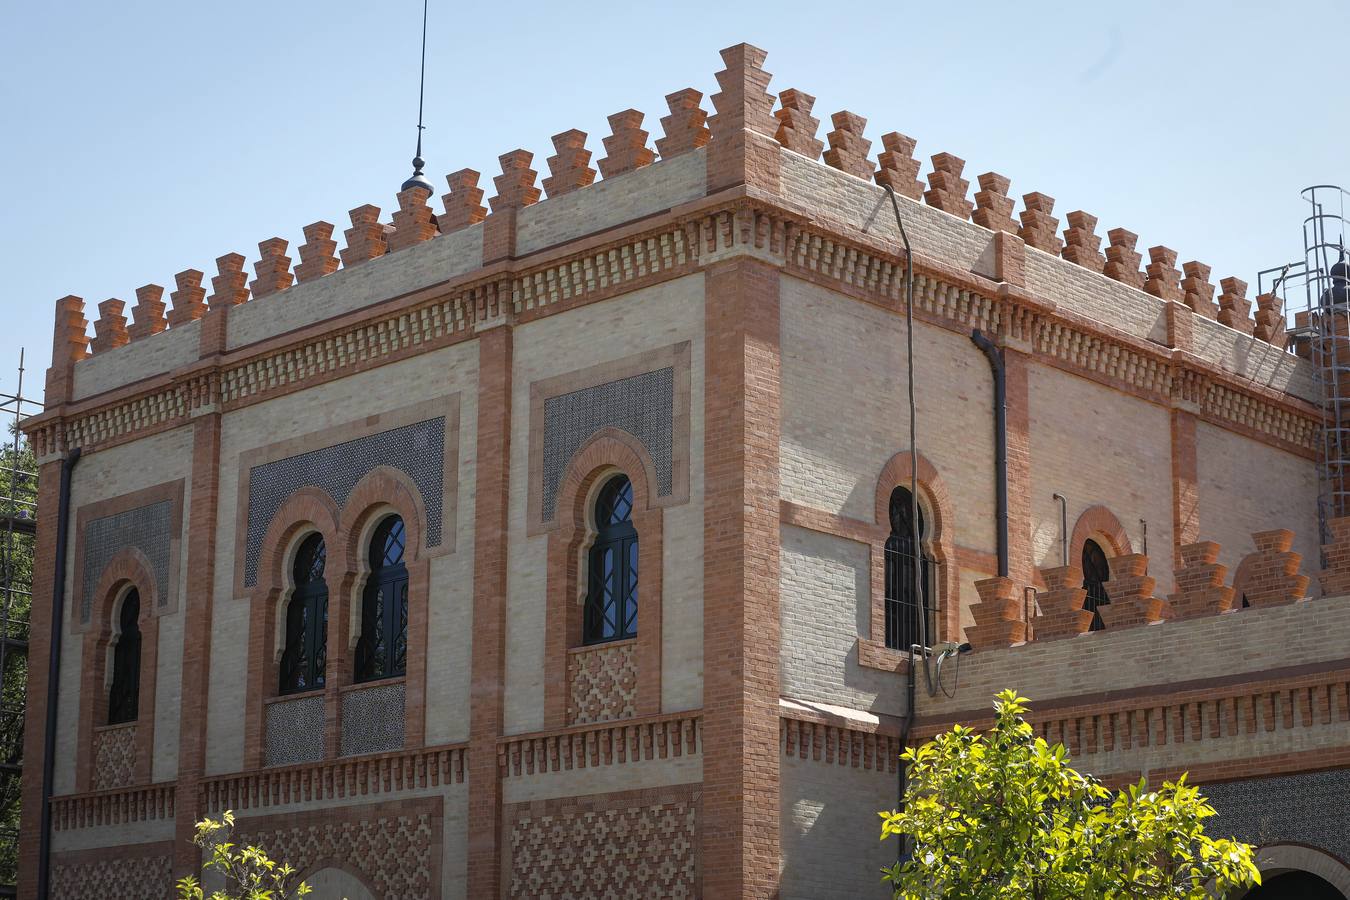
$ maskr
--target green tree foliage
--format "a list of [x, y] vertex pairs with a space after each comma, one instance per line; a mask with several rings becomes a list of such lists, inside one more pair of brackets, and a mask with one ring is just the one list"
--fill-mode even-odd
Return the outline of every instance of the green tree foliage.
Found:
[[902, 811], [882, 812], [882, 837], [899, 836], [913, 847], [908, 859], [883, 871], [898, 900], [929, 900], [933, 898], [1054, 900], [1223, 897], [1236, 888], [1261, 882], [1250, 845], [1204, 835], [1204, 820], [1216, 814], [1197, 789], [1180, 780], [1150, 791], [1145, 781], [1117, 793], [1071, 768], [1065, 748], [1038, 738], [1023, 717], [1029, 701], [1008, 690], [997, 697], [995, 726], [983, 735], [958, 725], [928, 744], [907, 750], [901, 760], [908, 766], [909, 782]]
[[214, 871], [224, 879], [225, 888], [206, 894], [196, 876], [187, 876], [177, 882], [178, 900], [289, 900], [309, 895], [312, 889], [303, 882], [290, 888], [296, 871], [287, 864], [279, 865], [268, 857], [264, 850], [255, 846], [240, 847], [229, 840], [235, 821], [232, 811], [226, 810], [220, 820], [206, 819], [197, 823], [194, 843], [207, 852], [208, 858], [203, 867], [203, 873]]
[[0, 644], [0, 822], [0, 884], [13, 885], [16, 877], [20, 790], [18, 767], [22, 762], [25, 695], [27, 687], [28, 658], [22, 647], [29, 637], [33, 568], [34, 538], [24, 526], [36, 514], [36, 467], [31, 448], [11, 426], [8, 440], [0, 445], [0, 638], [8, 639]]

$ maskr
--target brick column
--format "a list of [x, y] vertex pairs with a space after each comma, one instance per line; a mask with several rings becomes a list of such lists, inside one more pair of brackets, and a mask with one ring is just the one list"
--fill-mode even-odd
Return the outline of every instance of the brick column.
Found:
[[[175, 808], [174, 880], [200, 871], [201, 853], [192, 842], [196, 822], [202, 817], [198, 802], [198, 786], [205, 772], [212, 625], [213, 621], [221, 433], [220, 402], [216, 380], [210, 379], [212, 388], [194, 411], [187, 540], [184, 549], [187, 576], [185, 593], [180, 606], [184, 621], [181, 673], [179, 755]], [[227, 320], [232, 306], [217, 303], [201, 319], [198, 354], [203, 361], [213, 359], [225, 350]]]
[[706, 315], [704, 597], [704, 777], [702, 847], [703, 896], [711, 897], [775, 897], [780, 857], [779, 824], [779, 553], [780, 351], [778, 270], [760, 261], [740, 256], [711, 266], [705, 274]]
[[1170, 414], [1173, 534], [1173, 567], [1180, 568], [1183, 564], [1180, 547], [1199, 541], [1200, 528], [1198, 504], [1198, 470], [1196, 418], [1193, 413], [1183, 409], [1174, 408]]
[[510, 325], [502, 323], [479, 334], [479, 387], [477, 409], [477, 467], [474, 518], [473, 630], [471, 670], [470, 746], [468, 755], [469, 817], [467, 896], [486, 899], [501, 896], [501, 858], [502, 793], [497, 762], [497, 741], [502, 732], [505, 641], [505, 609], [507, 598], [507, 550], [513, 339]]
[[[37, 522], [28, 655], [29, 659], [23, 756], [25, 763], [21, 788], [22, 809], [18, 845], [18, 898], [30, 900], [36, 897], [42, 790], [43, 758], [47, 702], [52, 604], [59, 493], [62, 464], [60, 458], [43, 463], [39, 468]], [[79, 642], [67, 641], [66, 653], [79, 652]]]

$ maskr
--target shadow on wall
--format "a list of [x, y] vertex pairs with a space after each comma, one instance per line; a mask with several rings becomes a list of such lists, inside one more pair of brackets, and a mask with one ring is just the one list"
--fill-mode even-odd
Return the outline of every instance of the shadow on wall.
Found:
[[327, 867], [306, 876], [305, 881], [313, 890], [309, 896], [314, 900], [375, 900], [374, 895], [353, 875], [339, 868]]

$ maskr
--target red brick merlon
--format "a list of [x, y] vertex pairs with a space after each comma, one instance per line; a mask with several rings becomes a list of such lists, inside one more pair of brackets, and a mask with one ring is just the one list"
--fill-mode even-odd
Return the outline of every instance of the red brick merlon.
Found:
[[295, 274], [299, 282], [315, 280], [331, 273], [339, 268], [340, 262], [336, 254], [336, 241], [332, 240], [334, 225], [324, 221], [319, 221], [303, 227], [305, 242], [298, 250], [302, 262], [295, 267]]
[[973, 222], [993, 231], [1000, 231], [1017, 234], [1018, 229], [1012, 215], [1014, 201], [1008, 195], [1011, 182], [1009, 178], [994, 172], [988, 172], [978, 176], [979, 190], [975, 195], [976, 206], [972, 216]]
[[1159, 622], [1164, 620], [1167, 600], [1154, 596], [1156, 581], [1147, 574], [1149, 558], [1143, 554], [1120, 554], [1109, 559], [1110, 579], [1104, 586], [1111, 602], [1100, 606], [1098, 610], [1108, 631]]
[[816, 137], [820, 120], [810, 114], [817, 98], [797, 89], [786, 89], [779, 94], [780, 107], [774, 114], [778, 122], [776, 138], [783, 147], [814, 160], [819, 159], [825, 144]]
[[447, 234], [482, 221], [487, 216], [487, 210], [482, 205], [484, 191], [478, 187], [480, 172], [466, 167], [447, 176], [450, 192], [442, 196], [445, 211], [438, 217], [441, 234]]
[[1182, 619], [1226, 613], [1232, 608], [1235, 592], [1232, 586], [1226, 585], [1227, 567], [1217, 563], [1221, 545], [1212, 541], [1199, 541], [1180, 546], [1181, 566], [1175, 570], [1176, 593], [1169, 595], [1174, 619]]
[[122, 314], [126, 304], [122, 300], [111, 298], [98, 304], [99, 318], [94, 322], [95, 336], [90, 343], [92, 353], [97, 354], [126, 345], [130, 340], [126, 326], [127, 318]]
[[1147, 293], [1164, 300], [1178, 302], [1182, 300], [1184, 295], [1181, 289], [1181, 273], [1174, 267], [1178, 256], [1176, 251], [1164, 246], [1156, 246], [1149, 249], [1150, 261], [1146, 268], [1146, 277], [1144, 289]]
[[915, 158], [914, 154], [917, 143], [915, 139], [898, 132], [890, 132], [882, 136], [883, 152], [878, 155], [879, 167], [874, 177], [877, 183], [889, 187], [897, 194], [917, 201], [923, 198], [924, 187], [923, 182], [918, 178], [922, 164]]
[[833, 114], [831, 118], [834, 129], [827, 136], [830, 148], [824, 152], [824, 160], [830, 166], [871, 182], [875, 173], [875, 167], [869, 158], [871, 143], [863, 137], [867, 119], [848, 111], [841, 111]]
[[1228, 277], [1219, 281], [1222, 292], [1219, 298], [1218, 321], [1246, 334], [1253, 334], [1254, 324], [1250, 316], [1251, 303], [1246, 297], [1248, 286], [1246, 282], [1235, 277]]
[[172, 305], [168, 315], [169, 326], [173, 327], [199, 319], [206, 314], [206, 292], [202, 285], [205, 275], [201, 270], [187, 269], [175, 275], [176, 288], [170, 295]]
[[285, 254], [289, 243], [282, 238], [274, 237], [259, 243], [260, 258], [254, 265], [256, 277], [250, 286], [254, 300], [282, 291], [291, 286], [293, 279], [290, 269], [291, 259]]
[[1210, 280], [1211, 267], [1197, 261], [1190, 261], [1183, 264], [1184, 278], [1181, 283], [1183, 294], [1183, 303], [1198, 315], [1214, 320], [1217, 316], [1218, 309], [1214, 299], [1215, 287]]
[[1063, 242], [1057, 235], [1059, 221], [1053, 214], [1055, 199], [1041, 192], [1033, 192], [1023, 195], [1024, 210], [1020, 215], [1021, 225], [1020, 234], [1027, 245], [1059, 257], [1063, 249]]
[[976, 624], [966, 629], [966, 637], [975, 650], [1007, 646], [1024, 641], [1026, 637], [1026, 624], [1024, 620], [1022, 591], [1011, 579], [1004, 577], [993, 577], [978, 581], [974, 584], [981, 600], [970, 608]]
[[1082, 210], [1075, 210], [1066, 215], [1069, 227], [1064, 232], [1064, 247], [1061, 253], [1062, 258], [1092, 271], [1101, 273], [1105, 265], [1105, 259], [1100, 250], [1101, 239], [1095, 232], [1098, 222], [1096, 217]]
[[1083, 608], [1087, 593], [1083, 588], [1083, 573], [1080, 567], [1070, 565], [1040, 570], [1047, 587], [1036, 596], [1040, 614], [1034, 621], [1034, 634], [1037, 641], [1051, 640], [1084, 634], [1089, 631], [1093, 617], [1092, 613]]
[[552, 136], [555, 154], [546, 160], [551, 175], [543, 179], [543, 188], [549, 198], [562, 195], [594, 183], [596, 171], [590, 164], [592, 154], [585, 146], [587, 134], [575, 128]]
[[247, 283], [248, 279], [244, 267], [246, 261], [243, 255], [236, 253], [228, 253], [216, 259], [218, 274], [212, 278], [212, 293], [208, 299], [208, 305], [211, 310], [242, 304], [247, 301], [249, 294]]
[[645, 117], [642, 112], [631, 108], [608, 116], [611, 134], [602, 140], [607, 155], [597, 162], [603, 178], [609, 178], [650, 165], [655, 159], [655, 152], [647, 146], [649, 134], [641, 126]]
[[1245, 576], [1242, 587], [1246, 599], [1252, 607], [1276, 606], [1292, 603], [1305, 597], [1310, 578], [1299, 573], [1302, 556], [1291, 549], [1295, 533], [1287, 529], [1276, 529], [1252, 534], [1257, 550], [1245, 558], [1240, 566]]
[[928, 175], [929, 189], [923, 194], [927, 204], [964, 220], [969, 220], [974, 206], [967, 198], [969, 182], [961, 177], [966, 161], [949, 153], [943, 152], [932, 156], [933, 171]]
[[664, 160], [706, 145], [710, 139], [710, 132], [706, 125], [707, 114], [701, 107], [702, 93], [692, 88], [685, 88], [667, 95], [666, 100], [670, 113], [660, 120], [665, 135], [656, 141], [657, 151]]
[[383, 256], [388, 250], [383, 226], [379, 222], [380, 208], [369, 204], [365, 204], [349, 211], [352, 227], [344, 231], [347, 246], [341, 252], [342, 263], [345, 267], [350, 268], [364, 262]]
[[428, 204], [431, 192], [420, 187], [413, 187], [399, 192], [397, 196], [398, 208], [393, 214], [392, 219], [394, 230], [388, 237], [388, 250], [392, 253], [431, 239], [438, 234], [436, 220]]
[[1324, 596], [1341, 596], [1350, 594], [1350, 517], [1329, 518], [1327, 525], [1331, 535], [1331, 542], [1321, 546], [1327, 565], [1318, 575]]
[[169, 326], [165, 314], [166, 305], [162, 299], [164, 290], [162, 286], [151, 284], [136, 289], [137, 302], [133, 308], [133, 323], [128, 329], [129, 337], [134, 341], [163, 331]]

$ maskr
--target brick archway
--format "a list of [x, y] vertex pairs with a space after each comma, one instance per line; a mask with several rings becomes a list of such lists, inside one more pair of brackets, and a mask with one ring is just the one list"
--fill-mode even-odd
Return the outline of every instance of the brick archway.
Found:
[[1128, 535], [1117, 517], [1104, 505], [1094, 505], [1083, 511], [1078, 518], [1071, 533], [1069, 565], [1079, 565], [1085, 543], [1090, 539], [1096, 540], [1108, 556], [1123, 556], [1134, 552]]

